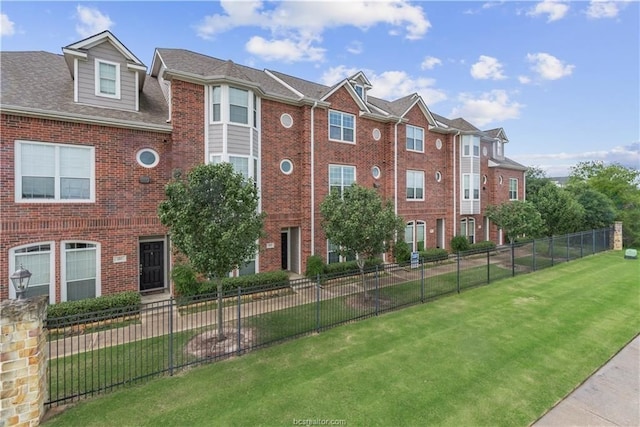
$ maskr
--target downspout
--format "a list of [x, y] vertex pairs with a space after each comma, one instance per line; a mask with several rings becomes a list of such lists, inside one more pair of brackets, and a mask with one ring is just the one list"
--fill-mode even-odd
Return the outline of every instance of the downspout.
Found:
[[457, 170], [456, 166], [458, 160], [456, 156], [456, 138], [457, 136], [459, 141], [460, 133], [462, 132], [458, 131], [453, 137], [453, 237], [457, 236], [457, 194], [458, 190], [457, 183]]
[[398, 148], [397, 150], [398, 142], [397, 144], [398, 139], [397, 135], [398, 135], [397, 129], [403, 118], [399, 118], [397, 122], [394, 126], [394, 211], [397, 216], [398, 212]]
[[317, 106], [319, 102], [315, 101], [312, 107], [311, 106], [310, 117], [311, 126], [310, 133], [310, 165], [311, 195], [310, 199], [311, 215], [311, 255], [315, 255], [315, 174], [314, 151], [314, 139], [315, 141], [314, 130], [315, 125], [314, 122], [314, 110]]

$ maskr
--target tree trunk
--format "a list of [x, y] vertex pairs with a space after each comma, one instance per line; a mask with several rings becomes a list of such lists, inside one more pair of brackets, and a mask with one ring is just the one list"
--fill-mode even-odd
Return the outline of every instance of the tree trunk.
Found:
[[223, 318], [223, 298], [222, 281], [220, 278], [216, 278], [217, 284], [217, 316], [218, 336], [218, 340], [221, 341], [226, 339], [226, 336], [224, 335]]
[[356, 261], [360, 271], [361, 280], [362, 286], [364, 290], [364, 299], [369, 301], [370, 297], [370, 296], [367, 290], [366, 282], [364, 272], [365, 260], [360, 257], [359, 256], [357, 260]]

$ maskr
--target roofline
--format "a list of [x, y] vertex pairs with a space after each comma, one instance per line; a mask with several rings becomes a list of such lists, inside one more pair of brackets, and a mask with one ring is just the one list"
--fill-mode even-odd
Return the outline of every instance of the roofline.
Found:
[[144, 64], [137, 58], [135, 54], [131, 51], [112, 33], [108, 29], [102, 32], [73, 43], [63, 47], [63, 53], [65, 49], [70, 49], [74, 50], [86, 48], [88, 46], [92, 46], [105, 39], [109, 39], [124, 56], [133, 61], [139, 65], [144, 66]]
[[52, 112], [49, 110], [44, 110], [32, 108], [19, 107], [8, 105], [0, 105], [0, 113], [30, 117], [72, 122], [77, 123], [90, 124], [132, 129], [166, 133], [171, 133], [174, 128], [170, 125], [161, 125], [150, 123], [136, 122], [125, 120], [113, 119], [102, 117], [98, 120], [93, 116], [79, 114]]

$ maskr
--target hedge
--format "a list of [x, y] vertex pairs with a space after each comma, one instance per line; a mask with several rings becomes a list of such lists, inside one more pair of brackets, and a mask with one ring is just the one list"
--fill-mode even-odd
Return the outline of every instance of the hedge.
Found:
[[[323, 272], [327, 275], [331, 275], [343, 273], [359, 273], [359, 268], [356, 261], [349, 261], [345, 262], [326, 264]], [[365, 260], [365, 270], [369, 270], [374, 268], [374, 267], [382, 265], [383, 263], [382, 259], [378, 258], [373, 258]]]
[[[290, 283], [288, 273], [284, 271], [275, 271], [271, 272], [266, 272], [243, 276], [222, 278], [222, 284], [223, 294], [241, 288], [246, 289], [247, 292], [251, 292], [251, 288], [261, 287], [262, 288], [269, 287], [272, 289], [289, 287]], [[206, 281], [199, 284], [197, 295], [212, 294], [217, 294], [218, 281]]]
[[[141, 303], [141, 296], [138, 292], [132, 291], [126, 291], [119, 293], [105, 295], [94, 298], [90, 298], [74, 301], [61, 302], [56, 304], [49, 305], [47, 309], [47, 318], [50, 319], [72, 316], [86, 315], [86, 320], [90, 321], [95, 317], [99, 315], [100, 319], [111, 317], [117, 317], [123, 314], [135, 313], [139, 312]], [[110, 311], [107, 313], [95, 313], [106, 310]]]
[[433, 248], [418, 252], [420, 257], [424, 262], [431, 262], [447, 260], [450, 253], [446, 249], [441, 249]]

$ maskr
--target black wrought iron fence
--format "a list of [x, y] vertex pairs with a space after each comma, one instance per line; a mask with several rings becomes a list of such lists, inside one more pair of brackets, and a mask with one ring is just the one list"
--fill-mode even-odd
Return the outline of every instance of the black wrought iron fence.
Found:
[[611, 230], [603, 229], [557, 237], [520, 242], [515, 244], [477, 252], [458, 253], [445, 260], [414, 265], [386, 265], [368, 271], [362, 276], [356, 273], [317, 277], [313, 280], [291, 280], [288, 286], [255, 287], [224, 292], [221, 303], [216, 294], [148, 303], [129, 311], [105, 311], [61, 318], [47, 318], [46, 325], [49, 331], [49, 383], [48, 406], [58, 405], [145, 380], [150, 377], [173, 374], [176, 370], [236, 355], [277, 342], [375, 315], [516, 275], [531, 272], [584, 256], [607, 250], [611, 244]]

